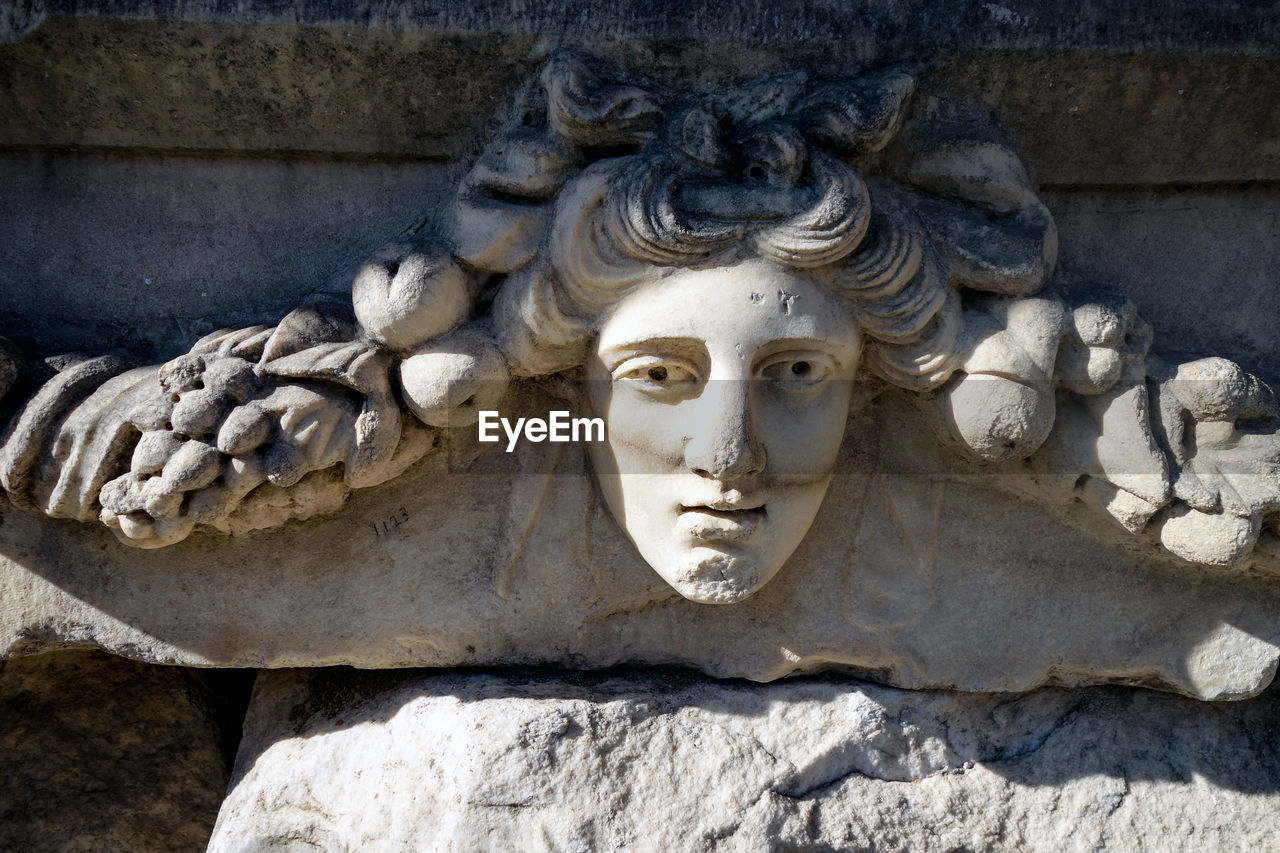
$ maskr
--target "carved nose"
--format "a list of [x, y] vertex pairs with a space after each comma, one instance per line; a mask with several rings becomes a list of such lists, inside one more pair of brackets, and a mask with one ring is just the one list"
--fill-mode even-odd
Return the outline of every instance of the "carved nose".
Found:
[[766, 460], [764, 449], [755, 436], [749, 403], [749, 382], [739, 380], [722, 380], [708, 382], [700, 398], [703, 404], [698, 411], [699, 416], [692, 429], [693, 435], [685, 446], [685, 463], [695, 474], [712, 479], [727, 481], [762, 473]]

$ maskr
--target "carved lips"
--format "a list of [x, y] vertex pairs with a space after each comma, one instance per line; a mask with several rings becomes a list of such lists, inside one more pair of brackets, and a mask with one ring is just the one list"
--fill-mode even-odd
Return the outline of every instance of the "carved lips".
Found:
[[754, 504], [741, 499], [721, 498], [702, 505], [678, 505], [679, 526], [694, 540], [700, 542], [744, 542], [752, 538], [760, 529], [766, 517], [764, 504]]

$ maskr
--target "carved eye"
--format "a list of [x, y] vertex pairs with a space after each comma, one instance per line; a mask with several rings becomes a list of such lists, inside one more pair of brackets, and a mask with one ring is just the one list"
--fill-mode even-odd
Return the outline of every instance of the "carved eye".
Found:
[[681, 360], [669, 357], [641, 356], [626, 360], [615, 368], [612, 374], [614, 381], [655, 397], [676, 399], [695, 396], [701, 383], [698, 373], [693, 366]]
[[814, 390], [822, 385], [836, 373], [837, 365], [831, 357], [818, 352], [789, 352], [773, 355], [757, 369], [757, 377], [787, 391], [800, 392]]

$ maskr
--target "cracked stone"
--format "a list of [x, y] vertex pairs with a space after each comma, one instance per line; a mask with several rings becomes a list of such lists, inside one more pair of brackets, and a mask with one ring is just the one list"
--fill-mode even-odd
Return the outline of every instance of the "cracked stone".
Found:
[[1158, 850], [1274, 849], [1280, 842], [1273, 815], [1280, 804], [1280, 690], [1249, 701], [1214, 705], [1137, 688], [1047, 689], [1019, 695], [908, 691], [846, 679], [795, 679], [760, 685], [661, 671], [621, 675], [473, 675], [326, 670], [264, 673], [258, 682], [233, 780], [209, 850], [283, 849], [306, 842], [331, 850], [387, 849], [704, 850], [826, 849], [891, 851], [1132, 849], [1135, 841]]

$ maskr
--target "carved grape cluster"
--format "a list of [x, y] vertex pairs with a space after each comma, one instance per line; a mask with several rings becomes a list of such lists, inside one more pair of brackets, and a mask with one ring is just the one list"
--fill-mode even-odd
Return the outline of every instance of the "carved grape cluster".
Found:
[[[278, 414], [271, 410], [271, 388], [263, 383], [252, 362], [232, 355], [186, 355], [165, 364], [157, 374], [162, 393], [136, 407], [128, 418], [141, 433], [133, 452], [128, 472], [108, 482], [101, 491], [102, 520], [136, 544], [155, 548], [184, 539], [196, 524], [207, 524], [230, 532], [234, 526], [228, 522], [232, 512], [246, 512], [241, 503], [250, 493], [267, 483], [278, 488], [258, 490], [255, 514], [283, 515], [298, 498], [285, 490], [298, 484], [309, 472], [301, 451], [282, 434]], [[340, 504], [347, 494], [338, 477], [319, 476], [313, 486], [328, 485]], [[322, 494], [307, 495], [308, 503], [329, 503]], [[245, 522], [246, 530], [263, 525]]]

